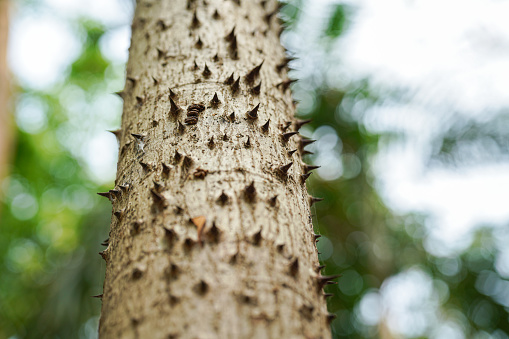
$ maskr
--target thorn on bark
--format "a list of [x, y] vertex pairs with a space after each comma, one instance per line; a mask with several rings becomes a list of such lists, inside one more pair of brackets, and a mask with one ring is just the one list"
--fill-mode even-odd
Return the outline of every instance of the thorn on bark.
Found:
[[245, 191], [244, 189], [244, 194], [247, 201], [252, 203], [253, 202], [255, 201], [256, 197], [256, 189], [254, 185], [254, 181], [252, 181], [250, 185], [246, 186]]
[[102, 251], [98, 253], [103, 259], [103, 260], [108, 261], [109, 257], [108, 253], [105, 249], [104, 251]]
[[317, 282], [319, 289], [321, 289], [330, 282], [334, 283], [338, 283], [336, 282], [331, 281], [341, 276], [341, 274], [336, 274], [338, 275], [331, 275], [321, 276], [321, 275], [317, 277]]
[[131, 231], [131, 235], [134, 235], [132, 236], [139, 234], [139, 233], [141, 229], [141, 225], [142, 227], [143, 221], [141, 220], [137, 220], [132, 223]]
[[301, 138], [299, 142], [299, 147], [302, 152], [304, 148], [305, 147], [316, 142], [316, 140], [310, 139]]
[[298, 80], [294, 79], [292, 80], [288, 79], [288, 80], [283, 81], [275, 86], [278, 88], [282, 88], [281, 89], [283, 92], [287, 90], [290, 86], [290, 85]]
[[296, 149], [294, 150], [288, 151], [288, 155], [291, 156], [298, 150]]
[[197, 65], [196, 61], [194, 61], [194, 65], [193, 68], [194, 70], [198, 70], [199, 68], [198, 63]]
[[316, 169], [320, 168], [321, 166], [304, 165], [303, 167], [304, 173], [308, 173], [313, 170]]
[[216, 20], [220, 19], [220, 15], [217, 9], [215, 9], [214, 14], [213, 12], [212, 18]]
[[142, 270], [138, 268], [134, 268], [131, 275], [132, 275], [133, 280], [137, 280], [141, 278], [143, 274], [143, 271]]
[[184, 168], [188, 169], [192, 166], [193, 162], [192, 158], [186, 155], [183, 160], [182, 165]]
[[232, 41], [235, 37], [235, 26], [234, 26], [230, 33], [225, 36], [225, 40], [231, 43]]
[[301, 175], [301, 183], [305, 183], [306, 181], [312, 173], [313, 172], [311, 172]]
[[260, 104], [257, 104], [252, 110], [247, 112], [246, 114], [249, 119], [254, 120], [258, 118], [258, 111]]
[[198, 284], [195, 285], [195, 292], [200, 295], [203, 295], [207, 293], [209, 289], [209, 287], [207, 283], [205, 281], [201, 280]]
[[209, 140], [207, 144], [210, 149], [213, 149], [215, 145], [214, 141], [214, 137], [212, 136]]
[[324, 267], [325, 269], [325, 265], [320, 265], [316, 267], [316, 272], [319, 273]]
[[178, 114], [181, 109], [175, 102], [171, 96], [171, 93], [170, 96], [170, 105], [171, 103], [170, 113], [175, 116], [178, 115]]
[[230, 122], [234, 122], [235, 120], [235, 112], [232, 112], [229, 116], [229, 118]]
[[270, 119], [268, 119], [266, 123], [263, 125], [261, 127], [262, 132], [267, 133], [269, 131]]
[[118, 220], [122, 219], [123, 215], [124, 215], [125, 209], [122, 209], [118, 210], [113, 213], [117, 219], [120, 219]]
[[329, 324], [331, 324], [331, 323], [337, 316], [336, 314], [332, 313], [328, 313], [326, 317], [328, 325]]
[[164, 176], [168, 177], [170, 173], [171, 168], [170, 167], [170, 166], [163, 162], [162, 165], [162, 172], [164, 175]]
[[298, 273], [299, 269], [299, 263], [298, 258], [294, 258], [290, 264], [289, 271], [289, 272], [292, 277], [296, 277]]
[[224, 205], [228, 202], [229, 198], [228, 195], [226, 195], [224, 191], [223, 191], [220, 196], [219, 195], [218, 202], [223, 205]]
[[232, 72], [232, 74], [226, 79], [224, 83], [227, 85], [229, 85], [233, 84], [234, 80], [234, 72]]
[[174, 158], [175, 162], [177, 163], [181, 160], [182, 156], [178, 151], [175, 151]]
[[295, 125], [295, 130], [298, 131], [302, 126], [311, 122], [313, 120], [311, 119], [307, 119], [305, 120], [296, 120]]
[[185, 127], [179, 119], [178, 123], [178, 127], [177, 127], [180, 134], [183, 134], [185, 131]]
[[269, 199], [269, 203], [271, 207], [275, 207], [277, 202], [277, 199], [278, 195], [277, 195], [273, 196], [273, 197]]
[[221, 233], [220, 229], [216, 226], [215, 222], [213, 222], [211, 227], [207, 233], [207, 238], [208, 238], [210, 242], [216, 243], [219, 242], [220, 237]]
[[98, 192], [97, 194], [103, 197], [105, 197], [109, 199], [111, 202], [113, 199], [112, 194], [109, 192]]
[[156, 85], [160, 82], [159, 81], [156, 77], [152, 76], [151, 77], [154, 83], [154, 85]]
[[314, 203], [319, 202], [324, 200], [324, 198], [312, 197], [311, 197], [309, 199], [311, 207]]
[[246, 148], [250, 148], [251, 146], [250, 137], [248, 136], [247, 140], [244, 145]]
[[108, 238], [101, 243], [102, 246], [106, 246], [106, 248], [109, 244], [110, 238]]
[[239, 91], [240, 87], [240, 75], [235, 82], [231, 85], [232, 93], [235, 94]]
[[314, 240], [315, 242], [323, 235], [318, 234], [314, 234]]
[[175, 231], [171, 229], [165, 228], [164, 229], [164, 240], [169, 248], [173, 245], [177, 238], [177, 235]]
[[291, 125], [291, 121], [287, 121], [284, 125], [282, 123], [280, 126], [281, 129], [284, 133]]
[[200, 26], [201, 23], [200, 22], [197, 16], [197, 12], [195, 8], [195, 12], [194, 10], [191, 26], [192, 28], [196, 28]]
[[217, 94], [217, 93], [216, 91], [211, 101], [211, 105], [214, 107], [218, 106], [221, 102], [218, 97]]
[[94, 298], [103, 299], [103, 294], [101, 294], [92, 296], [90, 297]]
[[297, 132], [286, 132], [288, 133], [283, 133], [281, 136], [284, 142], [288, 142], [291, 137], [299, 133]]
[[218, 62], [219, 60], [219, 58], [218, 53], [216, 53], [213, 58], [214, 63], [215, 62]]
[[161, 194], [154, 188], [153, 188], [150, 190], [154, 203], [155, 204], [161, 207], [167, 207], [168, 203], [165, 197]]
[[259, 231], [254, 234], [253, 233], [252, 240], [254, 245], [259, 245], [262, 239], [262, 230], [260, 229]]
[[126, 92], [120, 91], [113, 93], [115, 94], [122, 99], [124, 99], [125, 93]]
[[264, 59], [259, 65], [255, 67], [250, 71], [248, 73], [245, 78], [248, 83], [251, 83], [259, 76], [260, 70], [264, 62]]
[[195, 48], [201, 49], [203, 47], [203, 43], [200, 37], [198, 37], [198, 39], [195, 45], [197, 47]]
[[278, 173], [282, 176], [286, 176], [287, 175], [290, 168], [293, 164], [293, 162], [291, 162], [287, 164], [279, 167], [278, 169]]
[[325, 299], [330, 298], [328, 297], [332, 297], [335, 295], [332, 293], [324, 293], [323, 295]]
[[223, 141], [228, 141], [228, 137], [226, 133], [225, 133], [222, 138]]
[[258, 95], [260, 94], [261, 86], [261, 80], [260, 83], [257, 85], [251, 88], [251, 93], [254, 95]]
[[204, 77], [209, 77], [212, 73], [206, 63], [205, 64], [205, 65], [204, 69], [202, 73]]

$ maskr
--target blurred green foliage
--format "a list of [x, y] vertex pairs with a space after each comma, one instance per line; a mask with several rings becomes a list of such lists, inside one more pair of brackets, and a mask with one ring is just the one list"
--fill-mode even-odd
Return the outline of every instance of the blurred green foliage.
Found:
[[16, 136], [15, 157], [10, 169], [10, 176], [3, 181], [2, 188], [5, 197], [1, 205], [2, 234], [0, 243], [0, 338], [95, 338], [101, 300], [90, 297], [101, 293], [104, 266], [97, 253], [104, 248], [99, 245], [108, 235], [111, 209], [93, 193], [104, 189], [88, 178], [84, 170], [86, 166], [69, 151], [65, 144], [66, 140], [61, 134], [61, 127], [68, 122], [68, 113], [58, 97], [71, 86], [77, 86], [92, 96], [96, 87], [105, 82], [105, 72], [109, 64], [101, 55], [97, 44], [104, 31], [96, 24], [84, 21], [79, 24], [87, 34], [81, 55], [72, 65], [66, 82], [46, 91], [37, 91], [19, 88], [17, 93], [18, 103], [28, 100], [44, 103], [47, 114], [45, 127], [32, 134], [19, 129]]

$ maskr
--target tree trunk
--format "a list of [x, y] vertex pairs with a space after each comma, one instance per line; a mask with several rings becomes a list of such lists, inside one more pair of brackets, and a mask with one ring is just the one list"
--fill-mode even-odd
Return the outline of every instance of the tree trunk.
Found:
[[124, 98], [124, 112], [121, 130], [115, 132], [119, 139], [120, 149], [115, 190], [102, 194], [113, 202], [113, 213], [108, 247], [102, 254], [106, 264], [102, 311], [99, 330], [101, 338], [329, 338], [328, 314], [322, 288], [332, 277], [321, 277], [309, 207], [315, 200], [307, 195], [305, 180], [310, 169], [300, 160], [306, 141], [293, 133], [304, 123], [294, 120], [294, 107], [288, 87], [285, 53], [279, 42], [280, 27], [276, 17], [277, 3], [272, 1], [174, 0], [139, 2], [135, 14], [125, 90], [119, 94]]

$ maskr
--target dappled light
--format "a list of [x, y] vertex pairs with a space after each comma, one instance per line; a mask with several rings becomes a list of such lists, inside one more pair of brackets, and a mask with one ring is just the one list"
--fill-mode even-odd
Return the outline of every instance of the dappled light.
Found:
[[[330, 323], [334, 338], [509, 338], [509, 207], [509, 144], [508, 57], [509, 26], [506, 17], [509, 6], [506, 2], [367, 1], [289, 0], [280, 13], [287, 27], [281, 38], [289, 53], [290, 76], [299, 80], [291, 85], [299, 119], [313, 119], [299, 130], [302, 135], [314, 141], [305, 147], [305, 160], [318, 167], [307, 181], [310, 195], [325, 199], [312, 207], [314, 229], [322, 235], [317, 244], [323, 274], [342, 274], [338, 284], [327, 286], [329, 311], [338, 316]], [[88, 7], [76, 1], [41, 1], [13, 1], [8, 63], [15, 77], [11, 101], [16, 133], [15, 154], [0, 185], [1, 210], [0, 265], [0, 338], [96, 338], [100, 301], [90, 297], [101, 294], [104, 265], [97, 254], [103, 247], [99, 244], [108, 237], [110, 210], [94, 192], [108, 191], [115, 177], [118, 146], [113, 130], [119, 128], [122, 102], [114, 93], [123, 88], [132, 10], [129, 1], [94, 2]]]

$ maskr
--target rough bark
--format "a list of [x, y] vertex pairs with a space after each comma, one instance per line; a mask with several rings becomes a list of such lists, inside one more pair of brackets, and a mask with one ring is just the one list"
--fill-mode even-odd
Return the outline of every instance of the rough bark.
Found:
[[107, 264], [99, 331], [101, 338], [329, 338], [328, 314], [322, 288], [332, 277], [321, 277], [309, 207], [314, 201], [307, 193], [304, 175], [310, 170], [300, 159], [306, 141], [291, 132], [298, 130], [300, 123], [294, 119], [294, 107], [289, 90], [284, 50], [279, 43], [280, 27], [276, 17], [277, 3], [272, 1], [226, 1], [222, 0], [194, 1], [139, 1], [135, 14], [125, 90], [119, 94], [124, 98], [124, 110], [121, 130], [115, 132], [119, 139], [120, 149], [115, 190], [101, 194], [113, 201], [113, 213], [108, 248], [101, 253]]

